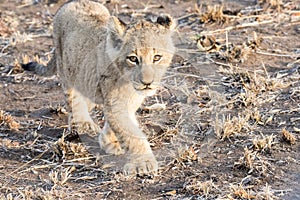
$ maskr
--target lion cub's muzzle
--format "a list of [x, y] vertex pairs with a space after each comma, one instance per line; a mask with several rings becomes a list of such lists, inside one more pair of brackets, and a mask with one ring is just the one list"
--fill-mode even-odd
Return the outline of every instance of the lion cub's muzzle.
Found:
[[155, 80], [155, 72], [151, 66], [143, 66], [142, 65], [141, 70], [139, 73], [138, 72], [134, 78], [135, 79], [134, 84], [135, 89], [139, 91], [149, 91], [156, 90], [156, 89], [158, 86], [157, 82]]
[[156, 92], [157, 87], [158, 89], [159, 84], [153, 80], [147, 82], [147, 81], [139, 79], [141, 80], [137, 81], [134, 82], [134, 86], [135, 90], [143, 95], [150, 96], [154, 95]]
[[157, 86], [156, 87], [154, 83], [153, 85], [153, 81], [149, 82], [148, 83], [143, 81], [144, 80], [140, 80], [140, 83], [137, 83], [137, 85], [135, 85], [135, 89], [138, 90], [154, 90], [158, 87]]
[[146, 90], [151, 89], [149, 90], [153, 89], [152, 86], [153, 88], [152, 82], [153, 84], [153, 79], [150, 80], [152, 81], [146, 80], [141, 79], [140, 81], [143, 87], [143, 90]]

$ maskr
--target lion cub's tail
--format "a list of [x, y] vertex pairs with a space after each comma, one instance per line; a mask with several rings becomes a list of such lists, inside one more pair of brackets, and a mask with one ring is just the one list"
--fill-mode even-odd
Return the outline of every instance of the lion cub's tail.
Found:
[[43, 76], [51, 76], [55, 74], [56, 74], [57, 69], [56, 64], [56, 59], [55, 55], [54, 55], [47, 64], [47, 66], [45, 66], [36, 62], [30, 62], [26, 64], [21, 64], [22, 68], [25, 70], [34, 72], [36, 74]]

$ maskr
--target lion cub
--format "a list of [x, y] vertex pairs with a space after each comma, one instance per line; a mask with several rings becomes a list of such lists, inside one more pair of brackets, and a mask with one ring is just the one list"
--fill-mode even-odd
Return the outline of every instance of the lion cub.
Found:
[[[161, 79], [171, 62], [175, 49], [171, 38], [175, 24], [170, 16], [159, 16], [155, 22], [143, 20], [126, 25], [115, 17], [110, 15], [108, 10], [102, 4], [86, 0], [78, 0], [63, 5], [58, 11], [54, 18], [54, 31], [53, 36], [56, 49], [54, 57], [46, 69], [37, 69], [46, 75], [54, 65], [69, 99], [70, 106], [72, 110], [72, 124], [76, 124], [82, 130], [92, 130], [99, 133], [99, 146], [108, 153], [117, 155], [123, 154], [126, 150], [129, 154], [128, 162], [124, 167], [125, 174], [143, 174], [157, 171], [158, 165], [145, 135], [139, 127], [135, 114], [146, 96], [153, 95], [158, 87]], [[102, 131], [88, 114], [95, 104], [103, 104], [106, 123]]]

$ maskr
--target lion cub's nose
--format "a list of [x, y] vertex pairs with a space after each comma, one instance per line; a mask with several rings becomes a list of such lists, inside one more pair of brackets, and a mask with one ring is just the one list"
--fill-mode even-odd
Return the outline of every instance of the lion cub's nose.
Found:
[[150, 86], [153, 82], [153, 80], [149, 81], [151, 80], [140, 80], [142, 84], [146, 86]]

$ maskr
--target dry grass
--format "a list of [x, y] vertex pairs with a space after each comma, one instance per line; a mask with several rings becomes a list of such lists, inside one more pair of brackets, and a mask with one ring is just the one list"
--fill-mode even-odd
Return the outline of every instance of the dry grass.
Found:
[[249, 188], [246, 188], [240, 184], [241, 185], [231, 185], [232, 194], [227, 195], [227, 196], [230, 200], [239, 199], [246, 199], [248, 200], [253, 199], [257, 199], [257, 196], [256, 196], [254, 191]]
[[0, 193], [0, 198], [2, 198], [3, 200], [7, 200], [24, 199], [35, 199], [48, 200], [52, 200], [57, 195], [58, 191], [45, 191], [43, 188], [35, 189], [31, 186], [27, 186], [27, 187], [18, 189], [18, 194], [9, 193], [5, 196], [1, 196], [1, 194]]
[[255, 159], [256, 155], [256, 152], [255, 151], [251, 151], [247, 148], [245, 148], [244, 151], [244, 156], [240, 158], [240, 163], [237, 164], [241, 164], [243, 165], [247, 168], [251, 170], [253, 170], [253, 163]]
[[281, 10], [282, 5], [283, 7], [283, 1], [281, 0], [259, 0], [258, 3], [266, 9], [273, 9], [275, 8], [279, 13]]
[[248, 148], [244, 148], [244, 155], [241, 157], [240, 157], [239, 161], [236, 161], [234, 165], [239, 168], [244, 168], [247, 170], [247, 174], [253, 174], [258, 175], [264, 177], [269, 176], [267, 175], [272, 174], [272, 172], [274, 169], [271, 163], [266, 160], [263, 155], [262, 155], [256, 150], [249, 150]]
[[197, 180], [198, 179], [191, 179], [190, 181], [185, 183], [183, 187], [186, 192], [196, 195], [194, 194], [200, 195], [206, 198], [209, 198], [210, 195], [216, 193], [214, 192], [217, 188], [217, 187], [213, 182], [212, 180], [202, 182]]
[[54, 186], [61, 186], [65, 184], [70, 178], [72, 175], [71, 173], [77, 169], [73, 166], [71, 167], [69, 167], [57, 170], [52, 171], [49, 173], [49, 177], [52, 182], [53, 182]]
[[38, 62], [40, 64], [44, 65], [45, 67], [50, 60], [52, 52], [50, 52], [48, 53], [47, 54], [46, 58], [41, 58], [37, 55], [36, 55], [32, 58], [27, 55], [22, 55], [22, 61], [21, 59], [20, 63]]
[[15, 60], [15, 62], [11, 70], [8, 74], [16, 74], [24, 72], [24, 70], [21, 66], [20, 62], [17, 60]]
[[284, 128], [281, 132], [282, 136], [283, 139], [289, 143], [293, 145], [296, 144], [296, 137], [291, 133]]
[[190, 147], [186, 147], [178, 149], [178, 159], [180, 163], [183, 162], [192, 162], [197, 160], [198, 158], [197, 153], [192, 146]]
[[258, 194], [258, 199], [262, 199], [273, 200], [280, 199], [271, 188], [271, 186], [269, 186], [266, 182], [266, 184]]
[[7, 113], [2, 110], [0, 110], [0, 127], [2, 126], [10, 128], [8, 129], [18, 130], [20, 128], [20, 124], [16, 121], [14, 119], [11, 115]]
[[229, 68], [221, 67], [219, 68], [219, 72], [227, 76], [223, 80], [223, 84], [227, 87], [236, 88], [236, 95], [234, 95], [228, 103], [233, 107], [240, 106], [244, 107], [255, 106], [254, 108], [271, 100], [266, 97], [274, 95], [272, 93], [278, 93], [278, 91], [282, 90], [290, 86], [291, 82], [284, 79], [271, 78], [266, 70], [264, 65], [262, 65], [262, 70], [256, 70], [253, 72], [238, 68], [239, 67], [234, 67], [230, 65]]
[[[223, 59], [229, 62], [238, 63], [242, 63], [246, 61], [252, 53], [259, 48], [263, 40], [261, 37], [257, 36], [257, 32], [253, 32], [253, 36], [248, 38], [247, 41], [237, 44], [231, 43], [229, 42], [227, 36], [225, 41], [220, 38], [218, 39], [212, 35], [208, 34], [206, 35], [202, 33], [194, 38], [197, 42], [197, 46], [200, 51], [202, 51], [210, 53], [214, 53], [216, 57]], [[226, 31], [226, 37], [228, 33]]]
[[212, 6], [207, 6], [207, 7], [206, 11], [202, 13], [199, 8], [196, 7], [196, 9], [200, 14], [200, 22], [203, 23], [215, 23], [213, 22], [221, 23], [225, 23], [227, 21], [227, 17], [223, 14], [223, 6], [221, 5], [216, 5]]
[[257, 137], [252, 140], [253, 145], [255, 150], [261, 151], [268, 150], [266, 149], [270, 150], [273, 144], [275, 144], [274, 140], [275, 138], [276, 137], [272, 135], [266, 136], [262, 135], [261, 137]]
[[80, 143], [74, 143], [66, 141], [65, 140], [65, 135], [64, 135], [54, 143], [52, 147], [53, 151], [56, 155], [58, 160], [78, 161], [84, 162], [88, 160], [93, 157], [88, 151], [84, 145]]
[[247, 115], [243, 115], [235, 116], [231, 117], [230, 115], [227, 116], [223, 115], [223, 119], [221, 121], [216, 115], [216, 127], [216, 133], [217, 137], [223, 140], [230, 137], [242, 135], [250, 131], [251, 129], [251, 127], [249, 123], [248, 122], [250, 118], [250, 115], [246, 114]]

